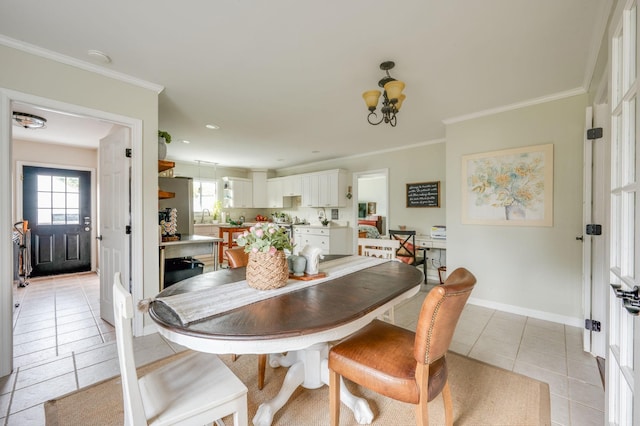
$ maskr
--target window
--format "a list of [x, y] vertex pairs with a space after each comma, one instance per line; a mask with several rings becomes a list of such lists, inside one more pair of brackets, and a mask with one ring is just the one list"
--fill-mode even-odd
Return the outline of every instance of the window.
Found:
[[79, 189], [80, 179], [77, 177], [53, 176], [49, 175], [37, 175], [37, 207], [38, 213], [37, 217], [38, 225], [56, 225], [79, 224], [79, 210], [80, 202]]
[[195, 178], [193, 180], [193, 208], [194, 212], [201, 212], [205, 209], [208, 209], [210, 213], [213, 213], [216, 200], [218, 199], [217, 194], [217, 181], [215, 180]]

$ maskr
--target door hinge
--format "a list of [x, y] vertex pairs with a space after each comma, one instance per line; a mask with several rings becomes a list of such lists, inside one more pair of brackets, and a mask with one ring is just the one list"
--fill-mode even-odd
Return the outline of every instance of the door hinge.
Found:
[[589, 235], [601, 235], [602, 233], [602, 226], [599, 224], [587, 224], [586, 227], [586, 234]]
[[127, 158], [131, 158], [132, 156], [132, 149], [130, 148], [126, 148], [125, 151], [125, 155]]
[[599, 139], [603, 137], [603, 129], [601, 127], [597, 128], [587, 129], [587, 139], [592, 140]]
[[130, 225], [126, 225], [125, 229], [125, 233], [129, 235], [132, 231], [132, 227]]
[[598, 321], [593, 320], [589, 319], [585, 319], [585, 329], [596, 332], [600, 332], [601, 330], [601, 323]]

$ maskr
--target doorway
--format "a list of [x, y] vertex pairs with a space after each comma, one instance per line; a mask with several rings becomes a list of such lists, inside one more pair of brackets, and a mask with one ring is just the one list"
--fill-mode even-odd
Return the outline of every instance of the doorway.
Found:
[[23, 166], [23, 220], [28, 221], [31, 241], [31, 276], [35, 277], [91, 271], [91, 175], [89, 171], [29, 166]]
[[[143, 270], [142, 241], [142, 155], [142, 137], [143, 133], [141, 120], [53, 100], [0, 88], [0, 183], [0, 192], [2, 199], [0, 210], [0, 229], [10, 230], [22, 204], [16, 201], [16, 179], [11, 175], [15, 168], [13, 154], [12, 116], [13, 106], [16, 103], [38, 106], [43, 111], [53, 111], [62, 115], [80, 117], [85, 119], [109, 123], [110, 128], [115, 125], [126, 127], [130, 130], [132, 151], [137, 154], [131, 160], [132, 171], [131, 184], [131, 199], [136, 200], [132, 205], [130, 221], [133, 231], [129, 237], [134, 248], [131, 253], [131, 262], [126, 262], [127, 266], [131, 265], [131, 283], [142, 283]], [[13, 305], [12, 285], [0, 286], [0, 377], [9, 374], [13, 368], [13, 336], [12, 327]], [[4, 275], [4, 282], [13, 283], [12, 244], [7, 231], [5, 244], [0, 244], [0, 269]], [[134, 316], [134, 334], [143, 335], [143, 316], [137, 312]], [[131, 285], [134, 298], [142, 299], [143, 294], [142, 285]]]
[[[353, 246], [357, 251], [358, 228], [357, 224], [362, 215], [365, 217], [373, 215], [381, 217], [381, 228], [380, 235], [388, 235], [389, 213], [389, 173], [388, 169], [381, 169], [353, 173], [353, 190], [354, 204], [353, 214], [355, 226], [354, 227], [354, 242]], [[362, 209], [359, 205], [364, 205]]]

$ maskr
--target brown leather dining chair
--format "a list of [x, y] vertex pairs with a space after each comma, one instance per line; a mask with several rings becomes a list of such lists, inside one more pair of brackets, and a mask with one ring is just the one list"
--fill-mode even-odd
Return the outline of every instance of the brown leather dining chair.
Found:
[[329, 353], [330, 405], [330, 420], [332, 426], [338, 426], [340, 414], [340, 376], [346, 378], [364, 387], [393, 399], [416, 405], [416, 425], [428, 425], [428, 403], [442, 392], [444, 403], [446, 425], [453, 425], [453, 405], [448, 379], [446, 353], [452, 340], [454, 331], [465, 304], [476, 282], [474, 275], [464, 268], [457, 268], [447, 279], [444, 284], [431, 290], [422, 304], [415, 333], [400, 327], [376, 319], [356, 333], [331, 348]]
[[225, 250], [225, 255], [227, 258], [229, 268], [234, 268], [245, 267], [248, 263], [248, 253], [246, 253], [244, 247], [236, 247], [229, 249]]
[[[249, 256], [245, 251], [244, 246], [240, 247], [235, 247], [225, 251], [225, 255], [227, 258], [228, 264], [231, 269], [243, 267], [247, 265]], [[258, 388], [262, 391], [264, 384], [267, 355], [265, 354], [258, 354]], [[233, 354], [234, 362], [238, 355]]]

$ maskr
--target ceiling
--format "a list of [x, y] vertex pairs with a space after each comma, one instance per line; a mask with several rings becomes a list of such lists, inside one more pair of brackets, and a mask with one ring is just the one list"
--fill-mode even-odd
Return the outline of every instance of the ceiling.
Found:
[[[275, 169], [329, 159], [444, 140], [446, 122], [506, 107], [588, 90], [611, 1], [593, 0], [414, 0], [401, 2], [364, 0], [310, 2], [295, 0], [235, 0], [176, 2], [147, 0], [90, 2], [78, 0], [39, 1], [23, 0], [17, 8], [13, 2], [0, 2], [0, 43], [25, 43], [60, 55], [61, 60], [82, 61], [107, 73], [125, 75], [164, 87], [159, 96], [159, 126], [174, 137], [168, 148], [168, 159], [191, 162], [202, 160], [228, 166]], [[14, 138], [95, 145], [107, 133], [111, 125], [56, 113], [21, 104], [19, 109], [49, 118], [47, 130], [26, 130], [13, 126]], [[367, 124], [362, 92], [377, 88], [377, 82], [384, 74], [378, 66], [387, 59], [397, 63], [390, 75], [406, 83], [406, 97], [396, 126]], [[112, 59], [110, 64], [98, 63], [87, 53], [91, 49], [102, 51]], [[219, 130], [208, 130], [206, 124], [221, 126]]]

